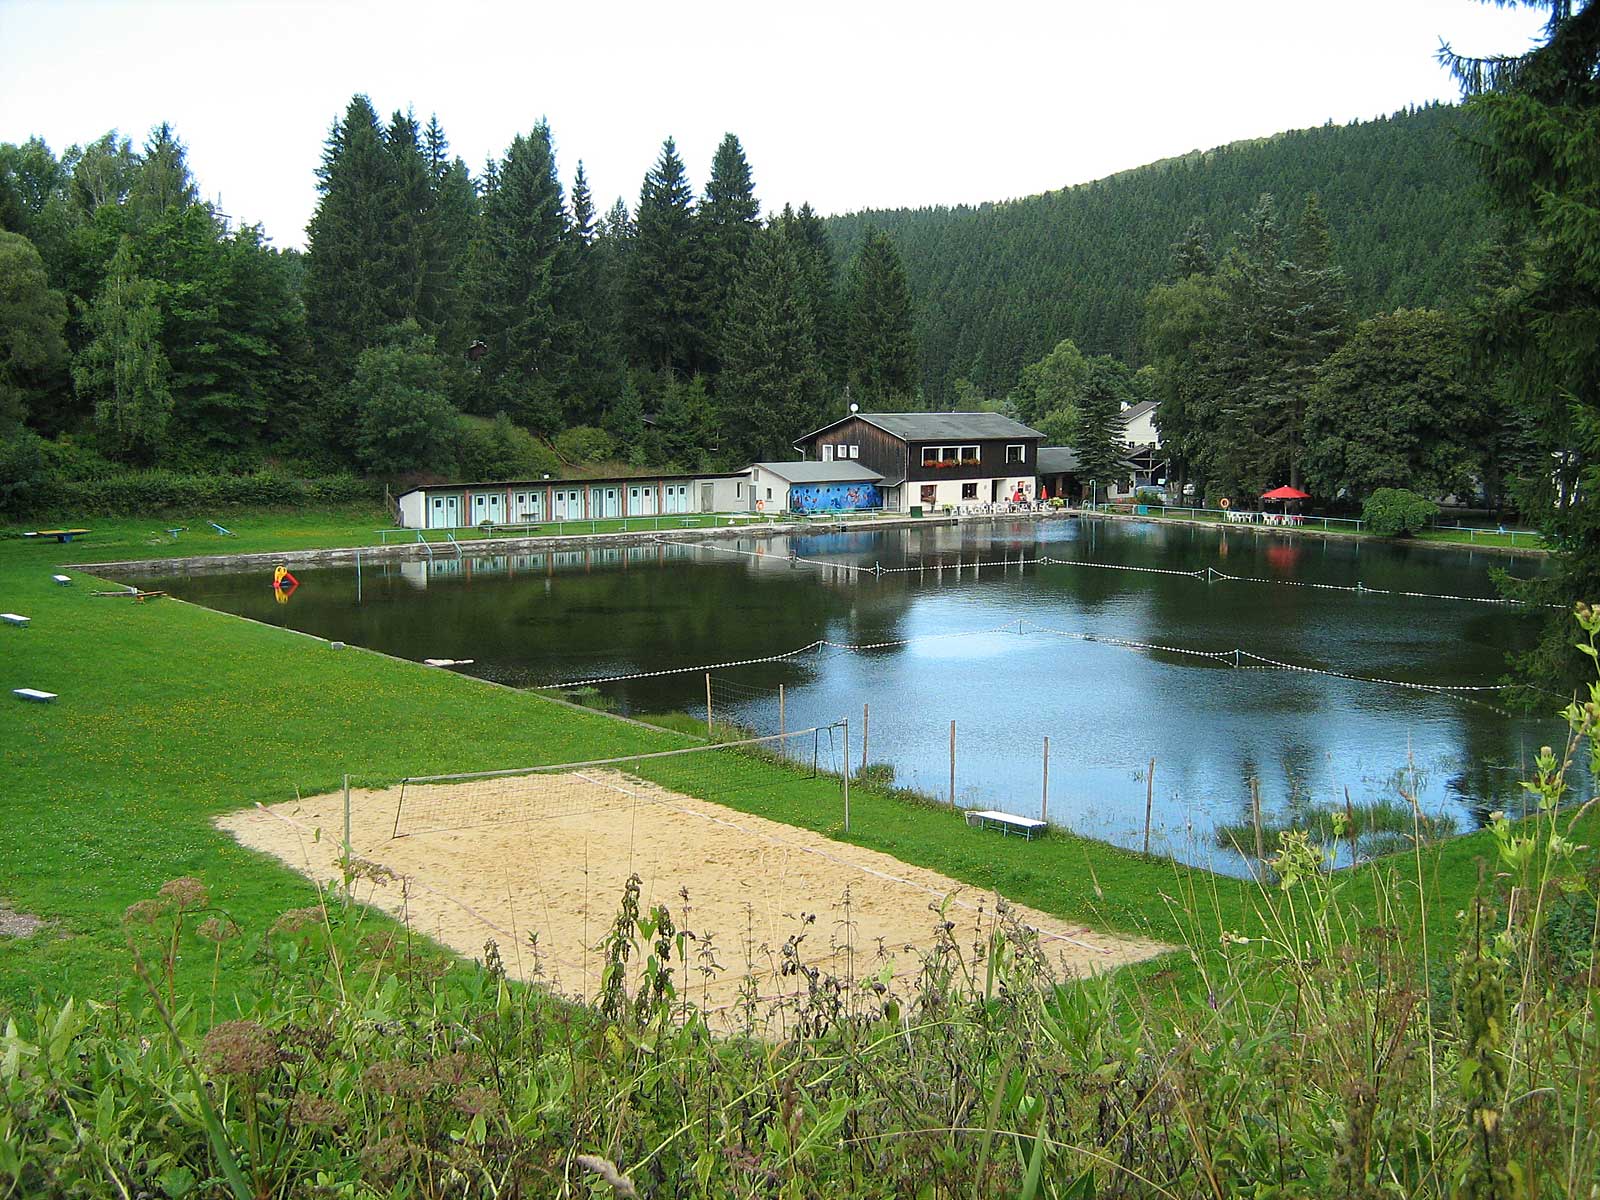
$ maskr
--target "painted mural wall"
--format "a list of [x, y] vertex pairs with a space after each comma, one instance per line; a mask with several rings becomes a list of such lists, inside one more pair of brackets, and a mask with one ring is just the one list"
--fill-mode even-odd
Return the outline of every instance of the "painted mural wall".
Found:
[[883, 507], [883, 500], [877, 485], [869, 483], [832, 483], [828, 484], [794, 485], [789, 490], [789, 508], [795, 512], [819, 512], [876, 509]]

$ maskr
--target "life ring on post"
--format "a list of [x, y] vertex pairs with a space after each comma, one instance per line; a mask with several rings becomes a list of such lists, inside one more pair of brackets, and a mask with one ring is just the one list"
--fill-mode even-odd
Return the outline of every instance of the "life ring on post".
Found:
[[764, 501], [758, 499], [755, 505], [756, 511], [760, 512], [764, 512]]
[[1218, 502], [1219, 507], [1224, 510], [1229, 510], [1231, 502], [1227, 497], [1223, 497]]

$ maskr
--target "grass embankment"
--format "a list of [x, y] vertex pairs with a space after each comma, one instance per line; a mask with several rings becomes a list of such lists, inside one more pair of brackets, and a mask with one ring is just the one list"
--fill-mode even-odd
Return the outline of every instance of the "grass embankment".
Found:
[[[0, 726], [5, 782], [0, 795], [0, 900], [55, 922], [43, 936], [1, 943], [0, 997], [16, 1002], [35, 989], [95, 992], [123, 969], [121, 912], [170, 877], [199, 874], [240, 920], [259, 920], [307, 901], [307, 885], [287, 870], [245, 852], [209, 826], [220, 811], [334, 789], [347, 771], [365, 786], [391, 782], [401, 776], [600, 757], [682, 746], [686, 740], [549, 703], [545, 699], [363, 652], [331, 650], [324, 642], [168, 600], [137, 604], [118, 598], [90, 598], [91, 579], [60, 588], [48, 578], [58, 562], [192, 552], [195, 543], [228, 551], [333, 545], [370, 524], [368, 511], [234, 518], [237, 535], [152, 536], [160, 520], [100, 522], [82, 543], [0, 540], [0, 608], [31, 616], [30, 629], [2, 629], [5, 690], [26, 685], [61, 694], [55, 704], [34, 706], [3, 696], [8, 718]], [[1250, 924], [1250, 886], [1185, 870], [1068, 835], [1027, 843], [974, 833], [954, 815], [856, 788], [850, 839], [1065, 917], [1176, 941], [1181, 932], [1166, 897], [1197, 887], [1214, 924], [1233, 929]], [[748, 787], [715, 799], [766, 816], [842, 837], [834, 787], [757, 765]], [[1444, 923], [1472, 891], [1474, 859], [1488, 850], [1482, 835], [1450, 842], [1424, 868], [1437, 885]], [[693, 773], [663, 770], [663, 781], [694, 791]]]

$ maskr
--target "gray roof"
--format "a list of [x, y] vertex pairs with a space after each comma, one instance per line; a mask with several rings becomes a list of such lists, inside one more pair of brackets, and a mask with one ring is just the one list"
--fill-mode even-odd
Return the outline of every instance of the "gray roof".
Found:
[[1132, 405], [1120, 413], [1120, 419], [1125, 423], [1131, 422], [1155, 409], [1159, 403], [1155, 401], [1144, 401]]
[[855, 461], [831, 462], [808, 460], [792, 462], [761, 462], [754, 465], [777, 476], [790, 484], [801, 484], [835, 482], [880, 482], [884, 477]]
[[1081, 468], [1076, 451], [1069, 447], [1042, 447], [1037, 450], [1037, 470], [1040, 475], [1067, 474], [1075, 473]]
[[[852, 414], [906, 442], [915, 442], [995, 439], [1042, 440], [1045, 435], [1013, 419], [994, 412], [960, 413], [931, 412], [863, 413]], [[850, 419], [846, 417], [803, 436], [799, 441], [805, 441]]]

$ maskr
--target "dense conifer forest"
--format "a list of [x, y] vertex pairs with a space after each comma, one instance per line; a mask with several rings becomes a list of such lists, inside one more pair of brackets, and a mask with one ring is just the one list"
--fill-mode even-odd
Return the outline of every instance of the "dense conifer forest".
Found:
[[1281, 212], [1297, 213], [1311, 193], [1319, 196], [1355, 314], [1364, 317], [1401, 308], [1455, 307], [1472, 288], [1471, 250], [1494, 233], [1473, 163], [1461, 143], [1471, 135], [1470, 120], [1460, 106], [1431, 105], [1371, 121], [1301, 130], [1197, 152], [1040, 196], [976, 206], [863, 212], [829, 219], [827, 227], [846, 257], [874, 230], [886, 231], [898, 246], [914, 296], [921, 385], [930, 407], [951, 407], [972, 394], [1002, 398], [1014, 389], [1023, 368], [1069, 338], [1085, 353], [1112, 355], [1136, 367], [1150, 356], [1141, 334], [1146, 294], [1171, 271], [1171, 248], [1193, 224], [1216, 246], [1226, 249], [1263, 192], [1273, 195]]

